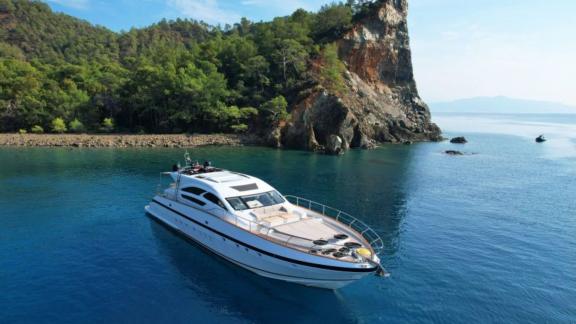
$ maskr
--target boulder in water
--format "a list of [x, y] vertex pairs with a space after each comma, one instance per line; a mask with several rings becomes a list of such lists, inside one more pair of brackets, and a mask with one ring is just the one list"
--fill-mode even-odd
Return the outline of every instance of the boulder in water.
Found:
[[462, 136], [460, 137], [451, 138], [450, 143], [457, 144], [466, 144], [468, 142], [466, 138]]
[[543, 136], [545, 135], [541, 135], [539, 136], [534, 140], [538, 143], [542, 143], [548, 140]]
[[336, 135], [330, 135], [327, 142], [325, 151], [328, 154], [338, 155], [343, 153], [343, 142], [342, 138]]
[[449, 155], [456, 156], [464, 155], [465, 154], [461, 152], [456, 150], [448, 150], [444, 152], [446, 153], [445, 154]]

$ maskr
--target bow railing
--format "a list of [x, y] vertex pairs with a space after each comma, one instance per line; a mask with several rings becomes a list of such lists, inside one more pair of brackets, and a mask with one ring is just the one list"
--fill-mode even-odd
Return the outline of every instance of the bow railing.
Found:
[[311, 200], [286, 194], [285, 198], [290, 202], [295, 205], [321, 214], [347, 226], [360, 234], [370, 245], [376, 254], [378, 254], [383, 250], [384, 246], [383, 240], [381, 238], [372, 228], [360, 220], [342, 211]]

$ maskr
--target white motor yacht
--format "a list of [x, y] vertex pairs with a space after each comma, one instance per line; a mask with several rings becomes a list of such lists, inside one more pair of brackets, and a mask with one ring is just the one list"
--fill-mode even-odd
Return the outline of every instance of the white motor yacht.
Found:
[[192, 163], [186, 154], [186, 167], [174, 166], [172, 172], [162, 173], [170, 176], [173, 181], [170, 186], [159, 193], [145, 209], [150, 216], [230, 262], [263, 276], [310, 286], [332, 289], [340, 288], [370, 274], [386, 274], [377, 255], [382, 249], [383, 242], [376, 232], [359, 220], [343, 212], [306, 199], [292, 196], [284, 196], [264, 181], [248, 175], [216, 168], [207, 163]]

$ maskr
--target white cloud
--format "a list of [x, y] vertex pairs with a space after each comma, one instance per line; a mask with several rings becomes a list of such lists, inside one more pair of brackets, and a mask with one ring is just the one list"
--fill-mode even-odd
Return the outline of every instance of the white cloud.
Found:
[[240, 18], [244, 16], [250, 19], [271, 19], [277, 16], [288, 15], [300, 8], [311, 11], [317, 10], [321, 5], [330, 2], [327, 0], [234, 0], [236, 1], [224, 0], [165, 0], [168, 6], [177, 13], [172, 12], [172, 16], [184, 16], [204, 21], [211, 24], [221, 24], [238, 22]]
[[74, 9], [82, 9], [80, 10], [87, 9], [89, 6], [89, 0], [46, 0], [49, 2]]
[[301, 8], [307, 10], [316, 10], [323, 3], [328, 1], [321, 1], [315, 0], [311, 1], [289, 0], [244, 0], [240, 2], [242, 5], [251, 6], [267, 7], [268, 8], [284, 12], [292, 12], [296, 10]]
[[192, 18], [204, 21], [211, 24], [224, 23], [232, 23], [240, 20], [240, 15], [229, 10], [222, 9], [216, 0], [168, 0], [167, 4], [171, 7], [179, 11], [183, 15]]

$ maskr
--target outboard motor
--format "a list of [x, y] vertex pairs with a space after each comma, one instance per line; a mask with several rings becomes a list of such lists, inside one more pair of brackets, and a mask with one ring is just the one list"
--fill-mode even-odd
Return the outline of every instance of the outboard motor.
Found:
[[175, 163], [172, 167], [172, 171], [174, 172], [178, 172], [179, 170], [179, 166], [176, 164]]

